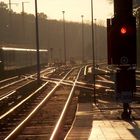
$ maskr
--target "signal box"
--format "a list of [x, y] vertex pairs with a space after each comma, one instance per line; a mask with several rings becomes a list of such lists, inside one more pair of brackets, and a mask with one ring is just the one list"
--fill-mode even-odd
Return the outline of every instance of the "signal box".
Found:
[[131, 70], [125, 69], [123, 70], [121, 70], [117, 71], [116, 76], [116, 86], [117, 92], [128, 91], [130, 91], [135, 92], [136, 90], [136, 86], [135, 73], [135, 69], [129, 69]]
[[117, 100], [122, 102], [125, 103], [131, 103], [133, 100], [133, 92], [137, 91], [136, 90], [136, 85], [135, 74], [135, 70], [133, 69], [129, 69], [131, 70], [123, 69], [125, 70], [121, 70], [117, 71], [116, 76], [116, 91], [117, 95], [116, 93]]

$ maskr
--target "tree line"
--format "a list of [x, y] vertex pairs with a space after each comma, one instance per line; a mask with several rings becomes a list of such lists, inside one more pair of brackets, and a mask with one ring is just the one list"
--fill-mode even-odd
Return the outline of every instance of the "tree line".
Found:
[[[13, 47], [32, 48], [36, 48], [36, 38], [35, 21], [35, 17], [33, 14], [23, 13], [17, 13], [13, 11], [9, 11], [7, 4], [1, 1], [0, 6], [0, 46], [4, 45], [8, 47]], [[38, 13], [39, 31], [39, 38], [40, 48], [47, 49], [48, 49], [49, 58], [52, 57], [53, 61], [63, 61], [64, 59], [64, 43], [63, 20], [57, 20], [47, 19], [47, 15], [43, 13]], [[71, 58], [75, 60], [81, 61], [82, 59], [82, 46], [84, 46], [84, 52], [85, 60], [92, 60], [92, 56], [93, 52], [92, 48], [91, 25], [90, 23], [84, 23], [84, 42], [82, 39], [82, 23], [72, 22], [65, 21], [65, 43], [67, 60], [70, 60]], [[95, 58], [99, 60], [97, 61], [102, 61], [106, 59], [107, 59], [107, 50], [106, 27], [105, 27], [98, 23], [97, 25], [94, 25], [94, 44]], [[140, 12], [137, 11], [137, 16], [139, 16], [139, 21], [140, 19]], [[138, 24], [139, 26], [139, 22], [138, 20]]]
[[[9, 46], [18, 47], [31, 48], [35, 48], [36, 41], [35, 22], [35, 17], [33, 14], [21, 13], [17, 13], [13, 11], [9, 11], [7, 4], [6, 4], [2, 2], [0, 4], [0, 44]], [[40, 48], [48, 49], [50, 53], [52, 49], [53, 51], [51, 55], [52, 55], [54, 60], [62, 60], [63, 62], [64, 54], [64, 40], [63, 25], [63, 21], [61, 20], [55, 20], [47, 19], [47, 15], [43, 13], [39, 13], [38, 15], [39, 29], [39, 36]], [[92, 54], [91, 33], [91, 25], [89, 24], [84, 23], [84, 44], [82, 44], [82, 25], [81, 23], [74, 22], [70, 22], [66, 21], [65, 24], [65, 40], [67, 61], [71, 58], [75, 59], [80, 61], [82, 58], [82, 45], [84, 46], [84, 52], [85, 60], [93, 59], [92, 58]], [[101, 58], [99, 59], [105, 59], [106, 57], [106, 53], [104, 53], [106, 49], [106, 31], [105, 27], [98, 25], [96, 27], [96, 44], [97, 49], [95, 49], [99, 57], [100, 54]]]

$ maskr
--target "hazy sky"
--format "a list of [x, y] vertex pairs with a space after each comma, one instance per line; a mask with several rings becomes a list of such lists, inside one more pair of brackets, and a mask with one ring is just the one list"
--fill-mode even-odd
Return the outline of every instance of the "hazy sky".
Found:
[[[62, 19], [62, 11], [65, 11], [65, 19], [69, 21], [81, 21], [81, 15], [84, 15], [84, 20], [91, 20], [91, 8], [90, 3], [91, 5], [91, 0], [38, 0], [38, 12], [43, 12], [51, 19], [58, 19], [58, 20]], [[94, 15], [94, 20], [96, 17], [97, 21], [99, 19], [106, 20], [107, 17], [111, 17], [113, 12], [112, 8], [113, 6], [109, 4], [110, 3], [106, 0], [93, 0], [93, 4], [94, 10], [93, 9]], [[18, 5], [12, 4], [12, 8], [14, 12], [15, 11], [21, 12], [22, 8], [21, 3], [24, 2], [30, 2], [28, 3], [24, 3], [24, 6], [25, 12], [34, 14], [34, 0], [11, 0], [11, 3], [18, 3]], [[4, 1], [6, 3], [10, 2], [8, 1], [10, 0], [0, 0], [0, 1]]]

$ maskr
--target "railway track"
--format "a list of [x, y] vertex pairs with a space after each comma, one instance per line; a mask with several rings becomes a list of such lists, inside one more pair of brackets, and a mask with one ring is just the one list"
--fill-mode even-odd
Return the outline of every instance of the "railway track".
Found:
[[[25, 126], [28, 124], [37, 125], [39, 122], [39, 126], [41, 120], [43, 121], [42, 125], [44, 125], [44, 121], [46, 121], [45, 126], [48, 126], [48, 124], [53, 124], [53, 126], [49, 126], [47, 129], [49, 130], [45, 132], [50, 132], [49, 134], [45, 134], [46, 136], [44, 137], [51, 137], [52, 133], [54, 137], [57, 132], [52, 132], [53, 130], [57, 131], [55, 126], [58, 119], [60, 124], [57, 124], [58, 127], [62, 122], [60, 121], [64, 120], [59, 119], [59, 117], [64, 118], [63, 117], [67, 111], [66, 111], [72, 99], [74, 93], [75, 85], [75, 81], [73, 85], [64, 85], [63, 82], [68, 79], [72, 79], [73, 81], [77, 80], [77, 72], [79, 72], [79, 68], [77, 68], [76, 67], [76, 72], [74, 72], [75, 70], [69, 70], [65, 76], [58, 81], [52, 82], [48, 81], [42, 82], [41, 86], [33, 91], [28, 93], [28, 92], [24, 93], [22, 92], [21, 94], [27, 95], [23, 97], [25, 98], [21, 98], [20, 102], [16, 103], [13, 101], [12, 105], [10, 108], [6, 107], [7, 110], [1, 114], [0, 119], [0, 139], [16, 139], [14, 138], [20, 139], [28, 127], [27, 125], [26, 129]], [[41, 116], [47, 118], [47, 122], [45, 119], [39, 117]], [[34, 132], [35, 136], [37, 128]], [[38, 115], [36, 117], [32, 117], [36, 115], [34, 114]], [[76, 73], [75, 74], [69, 75], [72, 73]], [[68, 77], [73, 77], [72, 76], [76, 78], [70, 78]], [[31, 118], [35, 118], [32, 120], [31, 122]], [[65, 112], [64, 114], [60, 112]], [[39, 111], [37, 114], [35, 113]], [[44, 112], [43, 116], [42, 112]], [[12, 100], [15, 98], [11, 99]], [[44, 107], [41, 106], [43, 105]], [[24, 127], [25, 129], [23, 130]], [[16, 136], [19, 135], [18, 137]]]
[[[35, 80], [36, 80], [36, 72], [35, 74], [16, 76], [6, 79], [5, 79], [1, 81], [0, 82], [0, 101], [4, 98], [6, 98], [14, 92], [27, 84]], [[53, 69], [54, 69], [52, 66], [51, 68], [47, 68], [41, 71], [41, 75], [43, 76], [44, 74], [47, 75], [51, 74], [53, 73]]]
[[[94, 85], [85, 81], [83, 73], [84, 73], [84, 68], [77, 67], [71, 68], [70, 67], [66, 68], [57, 68], [53, 68], [49, 68], [45, 71], [41, 72], [41, 76], [42, 82], [38, 86], [35, 80], [37, 76], [28, 76], [31, 81], [28, 83], [34, 83], [32, 88], [29, 90], [24, 90], [28, 88], [23, 87], [23, 90], [15, 90], [11, 95], [4, 98], [0, 104], [2, 109], [0, 115], [0, 139], [4, 139], [6, 140], [11, 139], [15, 139], [19, 140], [24, 139], [56, 139], [58, 138], [63, 139], [70, 127], [74, 118], [77, 105], [78, 99], [78, 95], [84, 93], [83, 96], [87, 91], [87, 95], [88, 95], [92, 95]], [[100, 104], [100, 108], [104, 110], [105, 105], [109, 104], [116, 109], [116, 104], [115, 104], [111, 105], [115, 101], [115, 95], [113, 90], [114, 88], [114, 84], [111, 80], [112, 77], [102, 75], [96, 77], [97, 82], [95, 86], [96, 88], [96, 98]], [[111, 92], [106, 92], [106, 89], [111, 90]], [[118, 108], [122, 109], [119, 105]], [[61, 130], [61, 136], [59, 134]], [[28, 78], [26, 76], [23, 78]], [[76, 93], [78, 90], [78, 94]], [[84, 96], [84, 100], [86, 99]], [[93, 98], [92, 96], [89, 97]]]

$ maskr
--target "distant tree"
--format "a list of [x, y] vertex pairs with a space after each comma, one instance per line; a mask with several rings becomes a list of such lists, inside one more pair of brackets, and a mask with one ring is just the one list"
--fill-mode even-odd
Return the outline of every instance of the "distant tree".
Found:
[[106, 0], [111, 4], [112, 4], [114, 0]]
[[47, 19], [47, 15], [43, 13], [39, 13], [38, 16], [43, 19]]
[[140, 0], [133, 0], [133, 4], [134, 8], [139, 7], [140, 5]]
[[134, 15], [136, 16], [137, 20], [137, 25], [140, 26], [140, 7], [136, 8], [134, 10]]
[[7, 10], [8, 8], [7, 4], [3, 3], [5, 2], [0, 2], [0, 9], [3, 9]]
[[7, 34], [8, 36], [9, 24], [9, 15], [8, 17], [9, 12], [8, 9], [7, 4], [3, 3], [5, 2], [0, 2], [0, 42], [5, 42], [6, 40]]
[[[35, 22], [35, 16], [32, 14], [24, 13], [24, 16], [22, 12], [20, 14], [13, 11], [9, 11], [7, 4], [0, 2], [0, 45], [6, 44], [4, 45], [7, 46], [17, 47], [28, 48], [35, 48], [36, 46], [36, 41]], [[50, 48], [53, 48], [54, 59], [59, 60], [59, 61], [64, 60], [64, 41], [63, 26], [63, 22], [61, 19], [60, 21], [56, 20], [47, 19], [47, 15], [43, 13], [38, 13], [39, 26], [39, 30], [40, 48], [44, 48], [49, 50], [48, 55], [50, 52]], [[73, 22], [67, 22], [66, 20], [65, 24], [66, 30], [65, 36], [66, 42], [66, 50], [67, 60], [71, 60], [69, 59], [72, 58], [77, 61], [81, 61], [82, 57], [82, 28], [81, 23]], [[92, 59], [92, 55], [91, 36], [91, 25], [85, 23], [84, 26], [84, 42], [85, 60], [88, 59], [86, 60]], [[104, 52], [106, 48], [104, 44], [106, 44], [106, 40], [105, 39], [106, 35], [105, 28], [100, 24], [97, 28], [97, 33], [98, 31], [97, 37], [98, 49], [97, 49], [100, 56], [102, 56], [101, 59], [106, 56]]]

